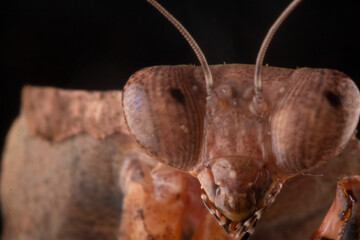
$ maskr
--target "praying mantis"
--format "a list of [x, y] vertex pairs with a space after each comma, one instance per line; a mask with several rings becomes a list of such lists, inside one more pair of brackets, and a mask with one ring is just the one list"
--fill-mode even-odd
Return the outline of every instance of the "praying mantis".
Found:
[[[119, 184], [124, 195], [122, 220], [120, 224], [120, 238], [138, 239], [144, 237], [159, 239], [169, 239], [181, 236], [196, 239], [206, 238], [206, 232], [214, 224], [206, 217], [211, 216], [224, 228], [225, 236], [220, 228], [213, 237], [247, 239], [254, 233], [254, 226], [275, 199], [285, 181], [297, 175], [302, 174], [335, 157], [345, 148], [352, 136], [358, 120], [359, 110], [359, 96], [358, 89], [347, 76], [337, 71], [325, 70], [298, 69], [294, 70], [266, 67], [261, 71], [262, 53], [256, 66], [240, 65], [230, 65], [207, 66], [202, 53], [196, 50], [204, 70], [193, 66], [162, 66], [140, 70], [131, 77], [122, 93], [116, 92], [109, 94], [95, 93], [91, 97], [82, 92], [72, 92], [78, 103], [73, 105], [70, 94], [62, 90], [24, 88], [24, 106], [29, 132], [50, 141], [61, 141], [78, 133], [87, 132], [98, 138], [104, 138], [116, 132], [122, 132], [120, 143], [124, 143], [121, 153]], [[209, 212], [202, 212], [197, 200], [192, 201], [185, 190], [192, 188], [191, 193], [201, 198]], [[56, 116], [53, 108], [68, 112], [68, 120], [60, 120], [64, 112]], [[349, 189], [347, 182], [356, 185], [356, 176], [353, 180], [343, 179], [342, 189]], [[103, 111], [116, 102], [120, 104], [104, 116]], [[351, 202], [352, 195], [346, 192], [341, 198]], [[12, 179], [5, 166], [5, 183]], [[186, 226], [182, 220], [185, 215], [193, 226]], [[156, 220], [156, 216], [168, 219], [169, 224]], [[327, 230], [320, 230], [315, 237], [323, 237]], [[196, 178], [197, 182], [183, 175], [184, 171]], [[190, 206], [200, 210], [198, 215], [194, 216]], [[253, 72], [262, 77], [262, 82], [257, 76], [253, 87]], [[294, 1], [284, 16], [300, 1]], [[51, 110], [41, 103], [53, 103]], [[143, 200], [150, 196], [154, 197], [154, 202]], [[203, 188], [196, 190], [198, 181]], [[166, 206], [161, 214], [155, 213]], [[150, 1], [162, 11], [155, 1]], [[30, 217], [24, 226], [31, 223]], [[184, 205], [184, 199], [191, 203]], [[155, 235], [148, 234], [155, 230]], [[234, 81], [240, 78], [240, 83]], [[54, 150], [58, 147], [55, 143]]]

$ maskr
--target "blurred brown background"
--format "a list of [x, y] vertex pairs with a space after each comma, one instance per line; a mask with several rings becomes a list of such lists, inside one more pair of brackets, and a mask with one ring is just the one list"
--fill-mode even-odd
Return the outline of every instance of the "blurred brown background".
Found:
[[[21, 87], [26, 84], [55, 86], [70, 89], [85, 89], [94, 90], [121, 89], [129, 76], [137, 70], [147, 66], [170, 64], [198, 64], [196, 57], [181, 35], [158, 13], [144, 0], [115, 1], [111, 0], [100, 1], [92, 0], [82, 1], [9, 0], [0, 2], [0, 80], [0, 149], [2, 149], [7, 130], [19, 111]], [[338, 69], [348, 74], [355, 82], [360, 83], [360, 70], [358, 66], [359, 42], [357, 35], [360, 22], [360, 8], [355, 5], [356, 1], [344, 0], [304, 0], [301, 4], [280, 29], [275, 37], [265, 58], [265, 62], [272, 66], [287, 67], [314, 67]], [[163, 0], [159, 1], [184, 24], [197, 41], [207, 57], [210, 64], [226, 63], [254, 63], [257, 52], [268, 29], [290, 0], [187, 0], [183, 1]]]

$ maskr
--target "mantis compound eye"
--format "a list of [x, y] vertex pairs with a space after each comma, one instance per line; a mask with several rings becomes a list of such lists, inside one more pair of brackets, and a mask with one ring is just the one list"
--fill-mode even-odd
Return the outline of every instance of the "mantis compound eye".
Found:
[[356, 86], [349, 77], [342, 73], [334, 70], [322, 69], [305, 69], [296, 69], [291, 75], [289, 85], [285, 93], [281, 99], [277, 104], [272, 114], [271, 127], [272, 148], [277, 160], [277, 164], [288, 173], [295, 174], [312, 168], [323, 162], [329, 161], [342, 151], [348, 141], [353, 134], [357, 124], [360, 111], [359, 92]]
[[271, 204], [281, 186], [276, 185], [277, 181], [272, 179], [270, 172], [261, 164], [249, 158], [239, 157], [223, 157], [211, 160], [211, 166], [202, 171], [198, 176], [200, 182], [206, 195], [202, 199], [207, 198], [205, 203], [209, 208], [213, 207], [219, 211], [214, 210], [217, 219], [224, 225], [234, 222], [240, 222], [242, 223], [256, 215], [254, 220], [260, 217], [259, 212], [261, 212], [265, 206]]
[[174, 67], [170, 66], [163, 66], [161, 67], [154, 67], [141, 70], [132, 75], [124, 89], [123, 98], [123, 106], [125, 119], [130, 131], [140, 146], [156, 159], [161, 162], [168, 165], [179, 169], [186, 170], [193, 166], [197, 163], [203, 134], [203, 118], [204, 106], [200, 105], [198, 100], [193, 92], [189, 78], [191, 66]]

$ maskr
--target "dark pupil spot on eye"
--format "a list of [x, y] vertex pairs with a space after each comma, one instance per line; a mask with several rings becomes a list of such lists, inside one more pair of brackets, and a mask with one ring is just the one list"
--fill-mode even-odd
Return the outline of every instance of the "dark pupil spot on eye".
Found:
[[250, 237], [250, 235], [247, 231], [244, 236], [243, 236], [241, 240], [248, 240]]
[[330, 91], [325, 92], [324, 94], [326, 98], [329, 102], [332, 105], [330, 106], [336, 107], [340, 106], [341, 102], [340, 96]]
[[170, 89], [170, 93], [173, 98], [178, 102], [182, 104], [185, 104], [185, 98], [183, 94], [180, 89]]

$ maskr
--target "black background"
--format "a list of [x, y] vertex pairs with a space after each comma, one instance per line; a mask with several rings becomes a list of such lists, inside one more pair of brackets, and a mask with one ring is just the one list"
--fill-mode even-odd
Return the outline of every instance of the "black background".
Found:
[[[119, 1], [111, 0], [98, 1], [94, 0], [66, 0], [60, 1], [38, 0], [13, 0], [0, 2], [0, 25], [1, 29], [0, 56], [1, 78], [0, 93], [0, 147], [2, 148], [5, 135], [12, 121], [19, 112], [21, 86], [26, 84], [55, 86], [70, 89], [80, 89], [99, 90], [120, 89], [132, 73], [146, 66], [170, 64], [198, 64], [197, 59], [188, 45], [174, 27], [144, 0]], [[357, 35], [359, 31], [359, 16], [360, 8], [355, 6], [356, 1], [344, 0], [304, 0], [296, 10], [280, 28], [273, 41], [265, 58], [265, 63], [274, 66], [295, 68], [300, 67], [331, 68], [345, 72], [356, 82], [360, 82], [360, 71], [358, 66], [359, 42]], [[186, 0], [182, 1], [160, 0], [162, 4], [181, 21], [198, 42], [210, 64], [226, 63], [254, 63], [257, 52], [268, 29], [290, 0]]]

